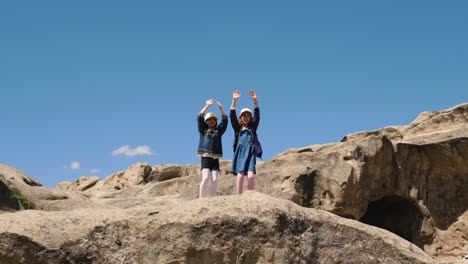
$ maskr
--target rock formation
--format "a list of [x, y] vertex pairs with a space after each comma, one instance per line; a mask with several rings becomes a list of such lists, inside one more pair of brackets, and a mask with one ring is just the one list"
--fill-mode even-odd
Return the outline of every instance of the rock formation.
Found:
[[[56, 189], [45, 188], [31, 178], [12, 168], [0, 164], [0, 188], [19, 190], [35, 209], [0, 214], [0, 263], [26, 263], [29, 257], [42, 263], [142, 263], [426, 263], [433, 261], [428, 255], [439, 261], [456, 261], [468, 252], [468, 104], [463, 104], [444, 111], [422, 113], [411, 124], [355, 133], [345, 136], [341, 142], [290, 149], [269, 160], [257, 164], [257, 191], [242, 195], [235, 195], [235, 181], [230, 171], [230, 161], [222, 161], [217, 198], [197, 199], [199, 179], [199, 165], [161, 165], [155, 166], [139, 163], [101, 180], [96, 177], [83, 177], [74, 182], [60, 183]], [[0, 207], [17, 210], [18, 200], [7, 193], [0, 201]]]
[[2, 180], [0, 180], [0, 210], [17, 210], [21, 209], [21, 204], [17, 197], [15, 196], [14, 191], [9, 188], [7, 184], [8, 182], [4, 177], [4, 176], [0, 174], [0, 178], [2, 178]]
[[301, 207], [283, 199], [279, 199], [256, 192], [248, 192], [242, 195], [223, 196], [198, 200], [186, 201], [175, 198], [158, 197], [147, 204], [133, 199], [131, 207], [115, 209], [110, 208], [98, 210], [82, 209], [64, 212], [49, 212], [33, 210], [22, 211], [14, 214], [1, 214], [0, 239], [0, 263], [78, 263], [82, 264], [89, 263], [433, 263], [432, 259], [418, 247], [389, 232], [351, 220], [345, 219], [323, 211]]

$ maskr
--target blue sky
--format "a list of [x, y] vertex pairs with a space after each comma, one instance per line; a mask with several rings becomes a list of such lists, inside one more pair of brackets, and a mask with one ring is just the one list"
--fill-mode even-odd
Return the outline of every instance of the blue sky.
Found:
[[[234, 89], [239, 89], [243, 94], [238, 103], [238, 109], [253, 106], [247, 90], [254, 89], [257, 93], [262, 116], [259, 132], [267, 160], [289, 148], [336, 142], [349, 133], [411, 123], [420, 112], [442, 110], [467, 101], [468, 67], [468, 2], [463, 1], [130, 1], [3, 1], [0, 5], [0, 162], [22, 170], [46, 186], [53, 187], [60, 181], [73, 181], [82, 176], [96, 175], [103, 178], [141, 160], [152, 165], [167, 164], [199, 164], [199, 158], [195, 155], [198, 142], [196, 116], [208, 98], [220, 100], [228, 111]], [[223, 138], [225, 159], [231, 159], [233, 134], [230, 127]], [[213, 111], [220, 114], [216, 106]]]

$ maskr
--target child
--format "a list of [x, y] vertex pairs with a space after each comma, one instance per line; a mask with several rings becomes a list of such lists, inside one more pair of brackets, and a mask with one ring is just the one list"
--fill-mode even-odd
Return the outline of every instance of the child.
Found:
[[241, 194], [243, 190], [243, 182], [245, 174], [247, 171], [248, 183], [248, 190], [255, 190], [255, 185], [254, 176], [256, 172], [255, 165], [256, 167], [256, 156], [261, 157], [261, 152], [256, 152], [254, 145], [259, 144], [256, 131], [260, 120], [260, 113], [257, 100], [257, 96], [253, 90], [249, 91], [249, 95], [253, 99], [254, 107], [254, 113], [248, 108], [243, 108], [240, 113], [239, 117], [237, 117], [236, 110], [236, 102], [242, 94], [237, 90], [233, 92], [232, 106], [231, 104], [230, 117], [231, 123], [235, 133], [234, 150], [234, 156], [232, 164], [232, 170], [235, 176], [237, 173], [237, 180], [236, 184], [237, 188], [237, 193]]
[[[212, 197], [216, 195], [217, 187], [217, 179], [220, 170], [219, 165], [219, 158], [221, 158], [223, 154], [222, 149], [222, 143], [221, 138], [227, 128], [228, 118], [223, 107], [220, 102], [216, 101], [213, 99], [209, 99], [198, 115], [197, 119], [198, 121], [198, 128], [200, 135], [198, 150], [198, 155], [201, 156], [201, 164], [202, 180], [199, 189], [199, 198], [204, 197], [207, 189], [208, 179], [211, 181], [211, 188], [210, 193]], [[218, 105], [222, 115], [222, 121], [220, 125], [217, 125], [217, 116], [213, 113], [204, 114], [210, 106], [215, 103]]]

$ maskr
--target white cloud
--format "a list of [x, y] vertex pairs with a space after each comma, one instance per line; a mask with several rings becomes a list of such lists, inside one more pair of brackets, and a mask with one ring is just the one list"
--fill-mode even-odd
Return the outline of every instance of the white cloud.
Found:
[[112, 154], [113, 156], [120, 155], [125, 155], [131, 157], [139, 155], [147, 155], [151, 156], [153, 154], [151, 149], [150, 147], [146, 145], [138, 146], [137, 147], [132, 149], [129, 145], [125, 145], [127, 146], [120, 147], [120, 148], [113, 151], [112, 150]]
[[80, 169], [80, 162], [75, 161], [70, 164], [70, 168], [73, 170], [77, 170]]
[[95, 174], [96, 174], [100, 172], [100, 169], [95, 168], [93, 169], [92, 170], [91, 168], [90, 173]]

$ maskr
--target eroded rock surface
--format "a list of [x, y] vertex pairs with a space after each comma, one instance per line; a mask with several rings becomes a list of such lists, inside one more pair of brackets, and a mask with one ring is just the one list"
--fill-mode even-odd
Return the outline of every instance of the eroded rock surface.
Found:
[[[222, 161], [218, 187], [218, 198], [197, 200], [200, 177], [199, 165], [151, 165], [138, 163], [101, 180], [96, 177], [83, 177], [74, 182], [60, 183], [56, 189], [45, 188], [33, 179], [16, 169], [0, 164], [0, 170], [5, 188], [19, 190], [36, 210], [19, 211], [9, 218], [10, 213], [0, 214], [2, 223], [7, 223], [0, 236], [4, 244], [4, 261], [17, 260], [22, 251], [20, 246], [16, 251], [6, 252], [18, 241], [31, 244], [35, 254], [66, 263], [120, 263], [117, 259], [124, 259], [125, 263], [152, 263], [155, 259], [163, 263], [191, 263], [199, 260], [209, 263], [283, 263], [293, 259], [297, 263], [421, 263], [431, 262], [414, 244], [439, 261], [459, 261], [468, 251], [468, 104], [462, 104], [447, 110], [421, 113], [410, 125], [387, 127], [379, 130], [359, 132], [348, 135], [340, 142], [289, 149], [269, 160], [257, 162], [256, 191], [266, 194], [235, 195], [235, 178], [230, 172], [231, 161]], [[383, 228], [393, 233], [396, 240], [376, 239], [389, 234], [371, 226]], [[322, 216], [316, 209], [328, 216], [326, 211], [351, 220]], [[35, 219], [29, 228], [25, 219]], [[341, 223], [354, 223], [353, 229]], [[389, 247], [393, 254], [378, 247]], [[372, 256], [372, 244], [377, 246]], [[181, 241], [170, 245], [169, 241]], [[352, 256], [348, 260], [344, 253]], [[322, 222], [326, 219], [335, 223]]]
[[[127, 209], [108, 209], [94, 210], [84, 209], [62, 212], [49, 212], [30, 210], [14, 213], [0, 214], [0, 220], [3, 224], [0, 228], [0, 263], [27, 263], [36, 256], [34, 263], [296, 263], [432, 263], [433, 259], [416, 246], [387, 231], [362, 224], [356, 221], [344, 219], [323, 211], [301, 207], [286, 200], [274, 198], [255, 192], [248, 192], [242, 195], [223, 196], [187, 201], [174, 197], [159, 197], [146, 204], [137, 204]], [[21, 230], [15, 222], [21, 222], [29, 230]]]

